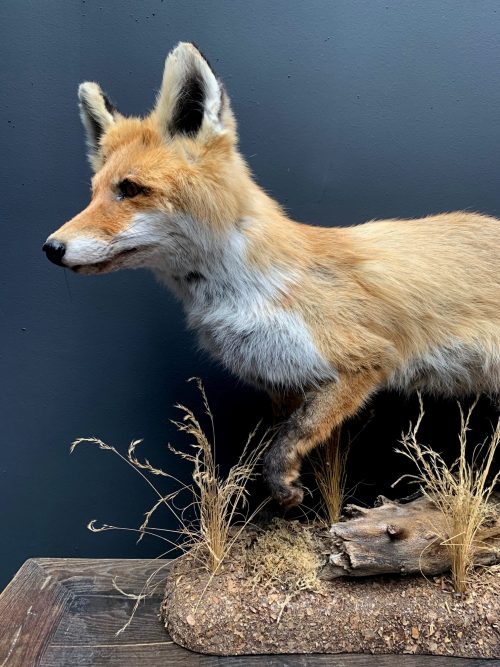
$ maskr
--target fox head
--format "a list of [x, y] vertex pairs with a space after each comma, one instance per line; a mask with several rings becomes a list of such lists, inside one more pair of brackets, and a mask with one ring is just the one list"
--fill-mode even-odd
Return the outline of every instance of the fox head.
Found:
[[241, 216], [248, 170], [237, 149], [236, 124], [223, 86], [200, 51], [192, 43], [180, 43], [167, 57], [160, 91], [153, 112], [142, 118], [125, 117], [118, 111], [95, 82], [81, 83], [78, 93], [81, 118], [86, 132], [89, 158], [93, 170], [91, 202], [85, 209], [50, 235], [42, 248], [50, 261], [80, 273], [103, 273], [127, 267], [155, 266], [171, 254], [173, 259], [178, 249], [183, 228], [196, 226], [201, 236], [208, 227], [215, 234], [222, 233]]

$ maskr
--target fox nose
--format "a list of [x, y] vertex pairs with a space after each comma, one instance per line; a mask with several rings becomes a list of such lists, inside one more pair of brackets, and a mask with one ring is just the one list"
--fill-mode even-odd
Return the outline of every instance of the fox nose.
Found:
[[43, 245], [42, 249], [46, 254], [47, 258], [56, 265], [63, 266], [62, 260], [64, 256], [66, 248], [65, 244], [57, 241], [51, 240], [53, 241], [48, 241]]

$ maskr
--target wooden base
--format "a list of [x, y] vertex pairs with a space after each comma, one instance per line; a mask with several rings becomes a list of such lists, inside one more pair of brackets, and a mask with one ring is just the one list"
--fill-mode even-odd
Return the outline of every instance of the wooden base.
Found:
[[[65, 667], [77, 665], [119, 667], [161, 667], [178, 665], [204, 667], [266, 667], [271, 664], [268, 657], [250, 656], [230, 658], [216, 658], [191, 653], [173, 643], [158, 618], [164, 572], [154, 581], [161, 585], [154, 596], [145, 600], [128, 630], [119, 636], [115, 634], [127, 619], [134, 601], [125, 599], [112, 586], [113, 578], [125, 590], [138, 593], [147, 578], [163, 562], [147, 560], [38, 558], [27, 561], [0, 597], [0, 665], [7, 667]], [[340, 660], [327, 655], [292, 656], [272, 660], [272, 664], [293, 667], [332, 667], [340, 664], [344, 667], [500, 667], [500, 662], [447, 657], [382, 655], [343, 655]]]

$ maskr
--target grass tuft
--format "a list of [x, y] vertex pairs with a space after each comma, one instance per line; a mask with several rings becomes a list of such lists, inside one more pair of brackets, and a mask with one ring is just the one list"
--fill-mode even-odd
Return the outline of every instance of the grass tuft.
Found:
[[[137, 439], [130, 443], [126, 455], [97, 438], [79, 438], [71, 444], [71, 452], [84, 443], [96, 445], [101, 449], [114, 454], [139, 474], [152, 490], [156, 497], [155, 502], [145, 514], [142, 524], [137, 528], [128, 528], [106, 524], [98, 525], [94, 519], [87, 526], [93, 532], [119, 530], [136, 532], [139, 541], [146, 535], [157, 537], [168, 544], [169, 550], [160, 555], [160, 559], [180, 549], [183, 555], [188, 553], [210, 573], [210, 582], [242, 532], [268, 501], [263, 501], [255, 510], [250, 511], [248, 501], [248, 484], [257, 477], [257, 467], [261, 457], [271, 441], [266, 433], [256, 442], [256, 435], [259, 425], [251, 432], [239, 458], [226, 477], [222, 477], [215, 455], [215, 433], [213, 417], [201, 379], [191, 378], [197, 385], [202, 397], [205, 412], [211, 423], [211, 440], [205, 433], [193, 411], [182, 405], [175, 406], [182, 412], [182, 419], [173, 422], [179, 430], [192, 438], [189, 451], [181, 451], [169, 446], [170, 451], [192, 464], [192, 482], [186, 484], [169, 472], [154, 466], [146, 459], [140, 460], [137, 455], [137, 450], [142, 441]], [[175, 517], [179, 527], [176, 531], [152, 525], [154, 514], [162, 507]], [[136, 602], [131, 616], [121, 632], [128, 626], [140, 602], [152, 592], [148, 587], [157, 574], [158, 569], [150, 577], [139, 595], [129, 594]], [[174, 485], [174, 489], [165, 494], [151, 481], [150, 476], [165, 478]]]
[[421, 396], [419, 395], [420, 412], [415, 425], [410, 424], [408, 432], [402, 435], [401, 448], [395, 451], [405, 456], [417, 467], [417, 473], [403, 476], [418, 484], [422, 493], [433, 502], [442, 515], [444, 527], [437, 536], [449, 552], [453, 586], [456, 592], [461, 593], [465, 591], [473, 566], [474, 554], [483, 547], [478, 538], [478, 532], [491, 520], [492, 506], [489, 502], [500, 479], [500, 471], [493, 473], [494, 456], [500, 442], [500, 419], [493, 431], [491, 437], [473, 448], [472, 453], [468, 456], [468, 437], [470, 418], [477, 403], [477, 399], [465, 414], [460, 404], [459, 455], [451, 465], [447, 464], [440, 453], [427, 446], [419, 444], [417, 437], [420, 426], [425, 413]]
[[[215, 458], [215, 436], [210, 442], [192, 411], [184, 406], [178, 404], [177, 408], [184, 414], [182, 420], [173, 422], [179, 430], [195, 439], [191, 446], [194, 452], [181, 452], [169, 446], [170, 450], [191, 463], [193, 467], [192, 476], [193, 482], [191, 486], [192, 498], [189, 506], [194, 509], [196, 518], [194, 522], [183, 521], [183, 533], [191, 543], [191, 551], [196, 550], [195, 555], [199, 558], [211, 574], [215, 573], [243, 529], [263, 507], [266, 501], [250, 514], [248, 503], [248, 485], [256, 476], [256, 466], [270, 443], [269, 439], [265, 436], [253, 446], [258, 425], [249, 435], [238, 461], [230, 470], [226, 478], [221, 477]], [[213, 426], [213, 418], [202, 383], [199, 379], [195, 379], [202, 396], [205, 410]], [[236, 522], [240, 530], [234, 531], [233, 527]]]
[[310, 457], [312, 469], [321, 497], [321, 509], [320, 514], [329, 527], [340, 520], [342, 508], [346, 497], [346, 486], [347, 480], [346, 465], [350, 447], [350, 441], [344, 442], [342, 436], [342, 431], [340, 427], [335, 429], [329, 439], [315, 450]]

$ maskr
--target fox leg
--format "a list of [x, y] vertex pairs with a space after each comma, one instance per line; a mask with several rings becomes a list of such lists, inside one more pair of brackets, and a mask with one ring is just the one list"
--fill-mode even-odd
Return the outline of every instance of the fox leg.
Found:
[[299, 478], [302, 458], [316, 446], [327, 440], [333, 429], [358, 411], [369, 397], [380, 385], [383, 378], [379, 370], [354, 374], [342, 375], [338, 381], [326, 384], [318, 389], [307, 393], [305, 399], [284, 424], [278, 434], [277, 439], [267, 454], [264, 461], [264, 476], [270, 488], [271, 494], [283, 507], [290, 507], [302, 503], [304, 493]]

